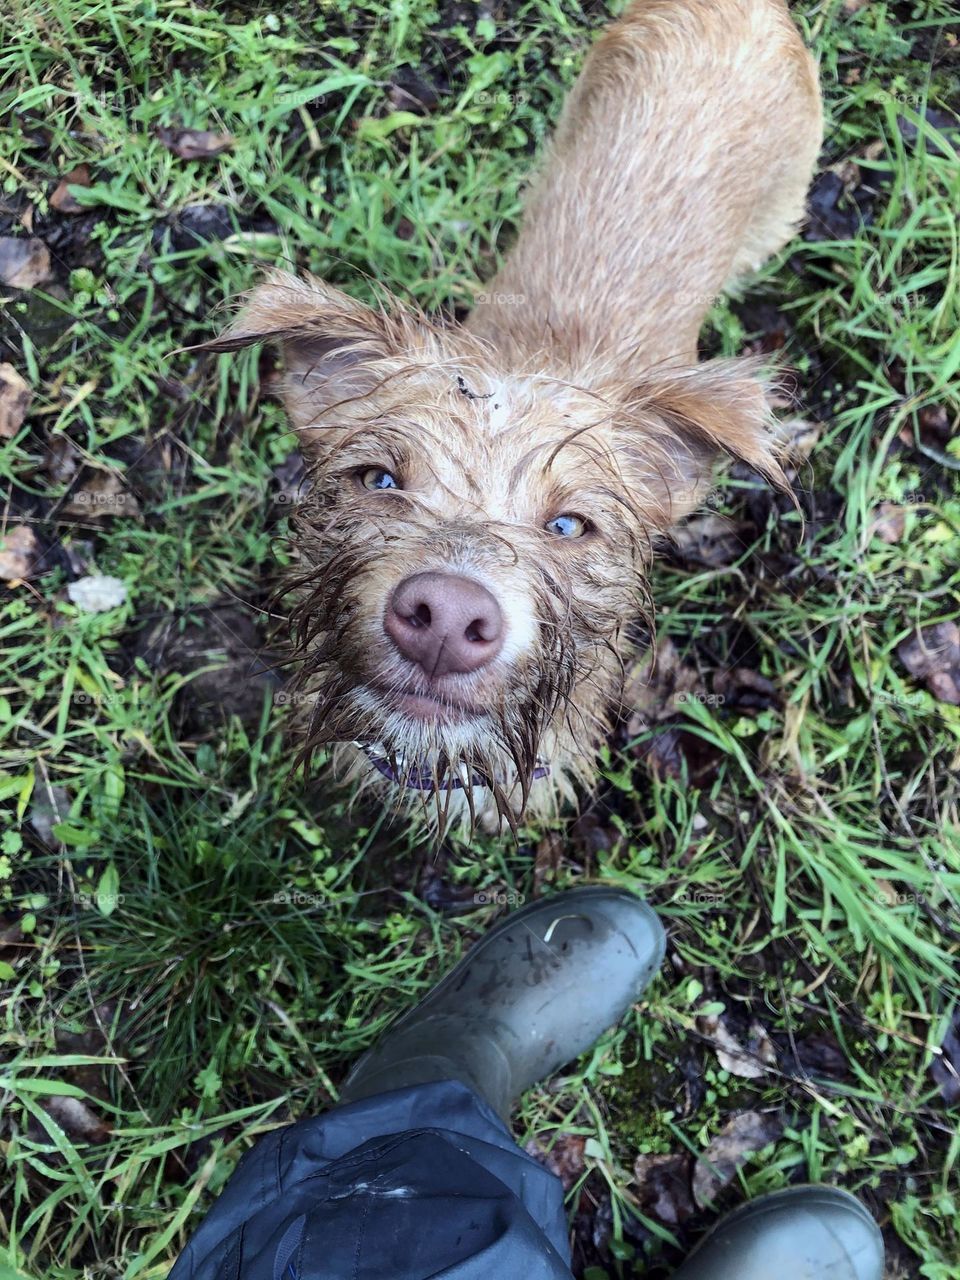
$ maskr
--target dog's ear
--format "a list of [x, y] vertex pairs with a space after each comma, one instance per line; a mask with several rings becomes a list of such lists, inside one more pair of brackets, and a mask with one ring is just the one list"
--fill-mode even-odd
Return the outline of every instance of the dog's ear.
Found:
[[716, 463], [725, 456], [746, 462], [778, 488], [790, 489], [777, 456], [775, 421], [768, 399], [767, 380], [762, 376], [758, 363], [751, 359], [713, 360], [690, 368], [664, 369], [650, 373], [628, 396], [622, 455], [627, 458], [632, 484], [647, 500], [658, 524], [665, 528], [691, 512], [707, 496]]
[[370, 307], [315, 278], [297, 276], [281, 271], [273, 271], [243, 299], [241, 312], [220, 337], [201, 345], [203, 350], [230, 352], [264, 341], [281, 345], [286, 366], [281, 391], [292, 424], [307, 444], [313, 428], [324, 413], [342, 402], [364, 396], [381, 383], [389, 368], [383, 363], [401, 357], [411, 358], [432, 339], [429, 325], [386, 294], [380, 307]]

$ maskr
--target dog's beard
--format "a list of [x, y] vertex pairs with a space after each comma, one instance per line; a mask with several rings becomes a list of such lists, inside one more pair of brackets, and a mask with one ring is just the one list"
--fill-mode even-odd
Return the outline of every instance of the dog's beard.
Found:
[[[470, 809], [478, 791], [488, 792], [501, 816], [509, 822], [522, 816], [531, 785], [551, 770], [543, 742], [563, 700], [557, 689], [531, 671], [528, 662], [493, 703], [480, 714], [462, 711], [453, 702], [444, 716], [427, 720], [412, 717], [396, 706], [392, 694], [377, 683], [358, 681], [356, 668], [343, 658], [346, 648], [342, 637], [319, 646], [301, 668], [295, 682], [309, 714], [299, 758], [308, 763], [317, 752], [338, 743], [352, 743], [364, 753], [373, 780], [383, 780], [398, 807], [416, 799], [444, 814], [461, 795]], [[339, 660], [331, 661], [330, 650], [339, 650]]]

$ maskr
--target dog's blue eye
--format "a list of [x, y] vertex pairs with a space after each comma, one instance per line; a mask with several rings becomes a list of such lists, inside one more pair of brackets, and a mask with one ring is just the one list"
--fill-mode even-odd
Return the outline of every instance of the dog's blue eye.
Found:
[[577, 538], [583, 536], [589, 529], [588, 521], [579, 515], [565, 513], [557, 516], [546, 523], [545, 528], [556, 536], [563, 538]]
[[379, 490], [396, 489], [400, 487], [398, 482], [392, 473], [382, 468], [372, 467], [363, 470], [360, 474], [361, 483], [366, 488], [372, 490]]

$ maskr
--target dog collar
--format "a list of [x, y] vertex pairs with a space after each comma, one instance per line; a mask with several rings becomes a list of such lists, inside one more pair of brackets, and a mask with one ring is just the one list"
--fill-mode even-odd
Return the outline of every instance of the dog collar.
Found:
[[[467, 781], [462, 777], [448, 773], [447, 778], [439, 785], [433, 773], [424, 770], [415, 764], [400, 775], [386, 758], [376, 753], [370, 745], [356, 741], [352, 744], [363, 751], [367, 758], [384, 778], [395, 784], [402, 784], [408, 788], [422, 791], [463, 789], [467, 785]], [[472, 788], [491, 787], [490, 778], [472, 771], [468, 783]], [[550, 766], [546, 762], [537, 761], [530, 780], [534, 781], [550, 775]]]

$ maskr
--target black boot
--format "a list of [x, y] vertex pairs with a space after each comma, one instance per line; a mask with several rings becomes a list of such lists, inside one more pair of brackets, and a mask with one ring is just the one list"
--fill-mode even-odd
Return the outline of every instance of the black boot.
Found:
[[661, 966], [665, 945], [664, 931], [652, 908], [630, 893], [595, 885], [562, 893], [529, 904], [497, 924], [419, 1004], [393, 1024], [354, 1068], [341, 1091], [342, 1103], [410, 1085], [446, 1079], [463, 1080], [506, 1120], [514, 1103], [525, 1090], [588, 1049], [608, 1027], [619, 1021]]
[[882, 1280], [885, 1254], [880, 1230], [864, 1206], [851, 1194], [829, 1186], [808, 1185], [790, 1188], [762, 1196], [731, 1212], [710, 1231], [685, 1264], [674, 1275], [674, 1280]]

